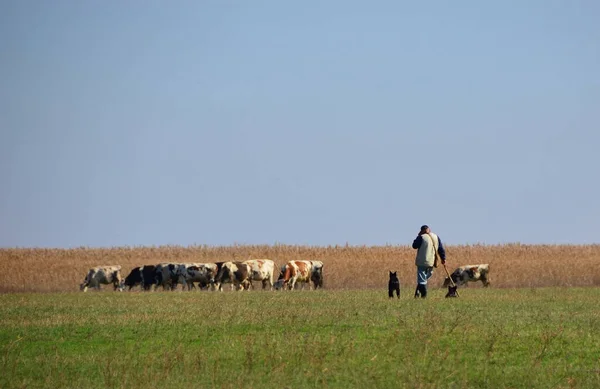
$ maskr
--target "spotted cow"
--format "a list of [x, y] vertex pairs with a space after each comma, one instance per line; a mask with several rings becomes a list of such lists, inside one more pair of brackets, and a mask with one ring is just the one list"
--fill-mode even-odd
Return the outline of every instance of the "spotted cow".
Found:
[[152, 289], [152, 287], [158, 283], [156, 275], [156, 269], [154, 265], [143, 265], [145, 266], [134, 267], [124, 281], [124, 286], [130, 288], [127, 290], [131, 291], [135, 286], [140, 285], [142, 290], [146, 290], [147, 291]]
[[82, 284], [80, 284], [80, 290], [86, 292], [89, 286], [90, 287], [100, 291], [100, 284], [110, 285], [108, 284], [113, 284], [115, 290], [123, 291], [124, 287], [124, 281], [121, 275], [121, 265], [115, 265], [113, 266], [102, 266], [90, 268]]
[[189, 291], [195, 287], [194, 283], [198, 283], [201, 290], [210, 284], [210, 280], [215, 277], [218, 271], [218, 266], [214, 263], [195, 263], [193, 264], [183, 264], [179, 266], [180, 278], [185, 287], [186, 285]]
[[[454, 270], [451, 275], [452, 281], [457, 285], [463, 285], [468, 286], [467, 283], [472, 282], [481, 281], [484, 287], [488, 287], [490, 285], [489, 278], [489, 264], [478, 264], [476, 265], [468, 265], [462, 266]], [[451, 284], [450, 278], [446, 277], [443, 284], [443, 287], [446, 287]]]
[[170, 290], [175, 290], [177, 285], [180, 281], [180, 263], [159, 263], [155, 268], [155, 277], [157, 281], [157, 287], [162, 286], [163, 290], [172, 289]]
[[231, 283], [231, 290], [239, 290], [248, 289], [250, 285], [249, 280], [252, 271], [250, 265], [242, 262], [233, 262], [229, 261], [223, 263], [218, 272], [210, 281], [213, 288], [222, 291], [222, 284], [227, 283]]
[[275, 289], [282, 289], [286, 287], [291, 290], [294, 290], [297, 283], [301, 283], [301, 288], [302, 290], [307, 283], [310, 291], [313, 283], [314, 285], [316, 280], [319, 285], [322, 285], [322, 263], [316, 263], [313, 267], [313, 261], [303, 260], [291, 260], [282, 267], [278, 280], [275, 285]]
[[158, 275], [156, 272], [156, 266], [152, 265], [145, 265], [140, 267], [142, 280], [143, 290], [151, 290], [155, 287], [162, 283], [162, 275]]
[[273, 280], [275, 265], [273, 261], [269, 259], [251, 259], [242, 262], [249, 266], [250, 270], [250, 276], [248, 277], [249, 287], [253, 288], [252, 281], [258, 281], [262, 282], [262, 289], [265, 290], [268, 283], [270, 290], [273, 290]]
[[142, 285], [143, 281], [141, 269], [143, 267], [136, 267], [131, 270], [129, 274], [124, 280], [124, 286], [130, 288], [127, 290], [131, 291], [131, 289], [138, 285]]

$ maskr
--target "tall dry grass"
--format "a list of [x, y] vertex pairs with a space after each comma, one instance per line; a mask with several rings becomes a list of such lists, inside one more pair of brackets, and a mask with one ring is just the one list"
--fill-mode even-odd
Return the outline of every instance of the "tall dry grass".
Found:
[[[134, 266], [170, 261], [175, 262], [212, 262], [228, 260], [242, 260], [250, 258], [271, 258], [279, 267], [289, 260], [306, 259], [324, 261], [325, 287], [329, 289], [387, 288], [388, 270], [397, 271], [404, 291], [410, 293], [415, 283], [414, 250], [408, 246], [336, 246], [322, 247], [279, 245], [245, 245], [220, 247], [198, 246], [184, 247], [178, 246], [64, 249], [20, 248], [0, 249], [0, 292], [36, 292], [77, 291], [89, 268], [100, 265], [120, 264], [125, 277]], [[450, 272], [457, 266], [468, 264], [490, 263], [491, 287], [595, 286], [600, 285], [600, 245], [534, 245], [509, 244], [505, 245], [458, 245], [446, 247], [448, 258], [447, 266]], [[440, 286], [445, 275], [442, 267], [436, 269], [431, 281], [433, 286]], [[480, 287], [478, 283], [469, 287]]]

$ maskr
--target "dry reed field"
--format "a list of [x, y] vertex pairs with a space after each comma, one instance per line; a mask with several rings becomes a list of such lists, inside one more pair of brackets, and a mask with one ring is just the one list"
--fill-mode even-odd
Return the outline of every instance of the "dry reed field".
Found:
[[[120, 264], [125, 277], [134, 266], [164, 262], [210, 262], [256, 258], [268, 258], [274, 260], [277, 268], [290, 260], [306, 259], [324, 261], [325, 289], [344, 289], [387, 288], [388, 270], [397, 271], [403, 288], [412, 288], [415, 283], [414, 250], [409, 246], [334, 246], [322, 247], [279, 245], [242, 245], [220, 247], [198, 246], [183, 247], [179, 246], [58, 249], [28, 248], [16, 248], [0, 249], [0, 263], [4, 266], [0, 276], [0, 292], [43, 292], [76, 291], [91, 266]], [[448, 258], [447, 266], [450, 273], [456, 266], [489, 262], [492, 288], [564, 286], [600, 286], [600, 245], [534, 245], [508, 244], [504, 245], [451, 245], [446, 247]], [[435, 270], [431, 283], [432, 287], [441, 286], [445, 273], [441, 267]], [[478, 288], [482, 286], [478, 283], [468, 286]]]

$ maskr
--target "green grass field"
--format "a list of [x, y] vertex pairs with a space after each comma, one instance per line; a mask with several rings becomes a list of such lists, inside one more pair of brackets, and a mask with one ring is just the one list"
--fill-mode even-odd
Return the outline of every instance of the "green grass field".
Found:
[[170, 387], [215, 388], [420, 388], [436, 387], [519, 388], [600, 387], [600, 288], [491, 289], [463, 288], [459, 299], [444, 299], [445, 289], [432, 289], [428, 300], [414, 300], [407, 286], [400, 300], [388, 300], [386, 290], [262, 292], [192, 292], [116, 293], [108, 290], [99, 293], [11, 294], [0, 295], [0, 387], [5, 388], [160, 388]]

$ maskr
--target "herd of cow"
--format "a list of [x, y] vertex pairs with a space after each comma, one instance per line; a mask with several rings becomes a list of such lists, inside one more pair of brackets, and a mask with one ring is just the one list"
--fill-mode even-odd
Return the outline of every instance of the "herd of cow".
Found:
[[123, 291], [127, 288], [131, 289], [139, 285], [144, 291], [152, 290], [162, 286], [163, 290], [176, 289], [178, 284], [189, 290], [196, 288], [196, 283], [200, 289], [208, 288], [222, 291], [222, 284], [231, 284], [231, 290], [248, 290], [253, 288], [253, 282], [260, 281], [264, 290], [268, 285], [270, 290], [288, 289], [292, 290], [299, 286], [303, 289], [307, 285], [309, 290], [323, 287], [323, 262], [319, 261], [299, 260], [290, 261], [281, 267], [278, 280], [274, 282], [275, 263], [269, 259], [251, 259], [240, 262], [188, 263], [160, 263], [156, 265], [147, 265], [136, 267], [123, 279], [120, 265], [94, 267], [89, 270], [80, 288], [84, 293], [89, 288], [99, 289], [102, 284], [108, 285], [112, 284], [115, 290]]

